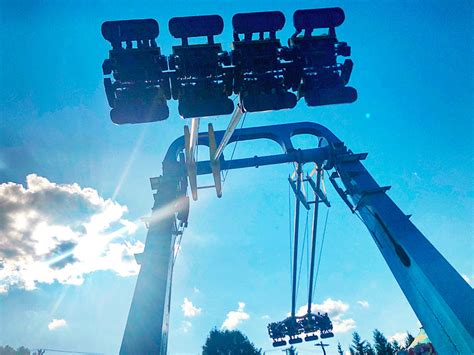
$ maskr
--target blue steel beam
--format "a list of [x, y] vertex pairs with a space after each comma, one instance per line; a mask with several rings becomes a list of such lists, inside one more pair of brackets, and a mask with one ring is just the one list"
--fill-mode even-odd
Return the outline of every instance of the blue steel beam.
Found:
[[137, 261], [141, 266], [136, 285], [120, 350], [120, 354], [158, 354], [163, 355], [167, 353], [167, 347], [169, 308], [174, 250], [174, 239], [177, 235], [176, 220], [175, 214], [180, 212], [183, 207], [182, 201], [185, 197], [181, 193], [181, 185], [183, 181], [180, 176], [171, 173], [167, 176], [159, 178], [157, 184], [154, 188], [158, 191], [154, 195], [154, 204], [151, 217], [148, 221], [148, 230], [144, 253], [137, 255]]
[[[343, 148], [334, 152], [335, 167], [346, 190], [345, 194], [353, 201], [353, 211], [358, 213], [367, 227], [394, 276], [433, 344], [438, 354], [474, 354], [474, 291], [459, 274], [398, 207], [385, 193], [389, 189], [379, 186], [358, 159], [348, 159], [347, 150]], [[349, 157], [356, 154], [349, 153]]]

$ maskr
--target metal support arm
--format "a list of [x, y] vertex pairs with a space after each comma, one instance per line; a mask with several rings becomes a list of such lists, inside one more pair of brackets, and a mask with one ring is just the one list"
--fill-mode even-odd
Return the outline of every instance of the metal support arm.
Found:
[[389, 188], [379, 186], [358, 159], [348, 159], [344, 148], [335, 151], [335, 168], [346, 190], [345, 195], [349, 196], [353, 203], [353, 212], [358, 213], [371, 234], [388, 265], [414, 311], [432, 341], [438, 354], [474, 354], [474, 295], [471, 287], [413, 224], [409, 219], [385, 193]]

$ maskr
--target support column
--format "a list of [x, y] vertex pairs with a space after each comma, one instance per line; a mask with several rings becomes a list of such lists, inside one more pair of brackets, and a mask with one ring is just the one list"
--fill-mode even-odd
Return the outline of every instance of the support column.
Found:
[[149, 224], [144, 253], [137, 258], [141, 265], [121, 346], [120, 355], [131, 354], [148, 354], [165, 355], [167, 351], [169, 297], [172, 265], [175, 225], [175, 210], [178, 183], [175, 178], [160, 177], [157, 186], [157, 191], [154, 195], [155, 202]]

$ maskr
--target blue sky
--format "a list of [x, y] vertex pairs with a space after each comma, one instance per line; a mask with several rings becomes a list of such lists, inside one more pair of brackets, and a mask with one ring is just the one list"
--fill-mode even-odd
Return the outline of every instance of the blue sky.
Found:
[[[17, 231], [36, 220], [30, 209], [52, 221], [62, 220], [62, 229], [44, 232], [68, 235], [86, 227], [87, 235], [116, 236], [95, 258], [85, 252], [81, 266], [72, 276], [59, 267], [46, 278], [37, 263], [28, 272], [30, 287], [19, 285], [13, 274], [0, 269], [0, 281], [10, 289], [0, 294], [0, 344], [113, 353], [118, 351], [136, 279], [131, 253], [139, 248], [147, 233], [139, 219], [149, 214], [153, 199], [147, 178], [160, 175], [162, 159], [169, 144], [182, 133], [184, 121], [178, 118], [176, 103], [170, 103], [171, 116], [166, 122], [134, 126], [112, 125], [102, 83], [101, 65], [110, 47], [100, 34], [100, 23], [111, 19], [156, 18], [161, 25], [160, 46], [167, 55], [175, 42], [167, 32], [167, 21], [174, 16], [218, 13], [224, 18], [225, 28], [219, 40], [230, 49], [232, 14], [239, 12], [282, 10], [288, 21], [280, 36], [284, 42], [292, 34], [291, 17], [296, 9], [341, 5], [346, 12], [346, 21], [337, 31], [339, 38], [352, 46], [352, 58], [355, 64], [351, 82], [360, 94], [355, 104], [308, 109], [301, 101], [294, 110], [247, 115], [245, 127], [287, 122], [312, 121], [326, 125], [355, 152], [370, 152], [364, 164], [381, 185], [392, 185], [389, 195], [461, 274], [472, 280], [474, 194], [473, 127], [472, 6], [469, 2], [353, 1], [260, 1], [176, 1], [170, 2], [40, 1], [0, 1], [0, 181], [3, 191], [28, 200], [16, 222]], [[231, 171], [224, 185], [223, 199], [217, 199], [211, 190], [201, 191], [199, 201], [191, 204], [190, 224], [185, 233], [174, 276], [169, 354], [197, 354], [211, 328], [221, 327], [231, 310], [240, 321], [236, 326], [263, 350], [272, 348], [266, 333], [266, 323], [282, 319], [290, 309], [290, 286], [287, 175], [293, 171], [291, 165]], [[346, 349], [354, 329], [367, 339], [376, 326], [388, 336], [407, 331], [417, 332], [417, 320], [366, 229], [329, 187], [328, 192], [332, 203], [315, 300], [338, 316], [341, 331], [330, 341], [332, 354], [339, 340]], [[279, 152], [277, 148], [268, 144], [252, 145], [242, 143], [235, 154], [242, 157]], [[20, 244], [7, 224], [0, 228], [2, 238], [16, 247]], [[58, 191], [56, 204], [42, 204], [41, 191]], [[109, 222], [108, 226], [85, 222], [90, 215], [99, 215]], [[224, 129], [229, 117], [210, 118], [216, 129]], [[83, 205], [72, 209], [72, 202], [58, 197], [73, 193]], [[55, 257], [35, 248], [36, 263]], [[31, 261], [30, 248], [21, 248], [22, 262]], [[46, 241], [38, 230], [32, 237], [38, 245]], [[303, 286], [297, 304], [305, 305]], [[302, 147], [309, 147], [313, 142], [302, 139]], [[3, 207], [3, 215], [16, 212]], [[3, 249], [3, 262], [10, 260]]]

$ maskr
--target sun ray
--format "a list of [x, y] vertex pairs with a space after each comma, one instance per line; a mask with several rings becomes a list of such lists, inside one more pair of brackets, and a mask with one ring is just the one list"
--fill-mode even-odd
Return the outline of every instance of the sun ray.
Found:
[[148, 128], [146, 125], [142, 130], [126, 163], [123, 169], [122, 173], [113, 193], [112, 198], [112, 200], [115, 200], [121, 189], [124, 182], [127, 177], [131, 167], [137, 156], [138, 152], [142, 145]]

